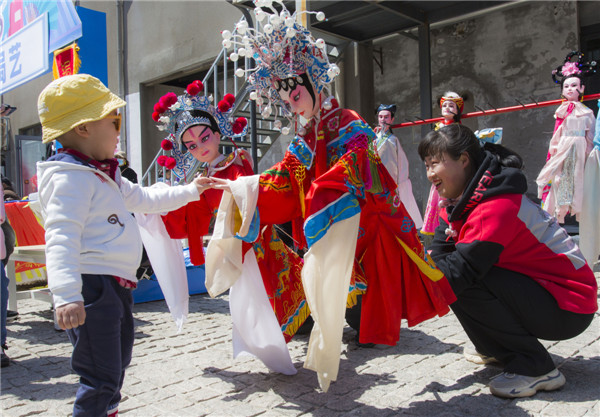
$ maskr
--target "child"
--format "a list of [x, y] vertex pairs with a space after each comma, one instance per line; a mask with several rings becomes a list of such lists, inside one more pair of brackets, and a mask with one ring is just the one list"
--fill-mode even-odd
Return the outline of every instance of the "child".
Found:
[[107, 89], [98, 79], [86, 74], [77, 74], [56, 79], [42, 91], [38, 100], [38, 111], [43, 130], [43, 143], [58, 140], [63, 146], [56, 155], [38, 164], [39, 196], [45, 220], [46, 260], [49, 287], [53, 293], [58, 325], [65, 329], [73, 345], [72, 367], [80, 377], [80, 384], [74, 404], [73, 416], [116, 416], [125, 369], [130, 362], [134, 338], [131, 289], [136, 287], [136, 273], [142, 253], [142, 246], [137, 224], [129, 212], [138, 211], [147, 213], [170, 211], [197, 199], [210, 180], [199, 177], [190, 185], [157, 190], [140, 187], [121, 177], [114, 154], [120, 129], [121, 116], [116, 111], [126, 103]]
[[555, 366], [548, 352], [538, 340], [566, 340], [581, 334], [590, 324], [597, 308], [597, 282], [579, 249], [559, 224], [538, 206], [525, 197], [528, 181], [521, 170], [522, 162], [520, 157], [502, 146], [488, 143], [482, 148], [471, 130], [459, 124], [453, 124], [429, 133], [419, 145], [419, 155], [425, 162], [428, 177], [444, 201], [445, 208], [440, 213], [440, 221], [431, 246], [431, 255], [439, 269], [445, 274], [457, 297], [451, 307], [477, 350], [466, 359], [481, 364], [500, 361], [505, 371], [490, 382], [491, 394], [509, 398], [530, 396], [541, 390], [555, 390], [565, 384], [565, 378]]

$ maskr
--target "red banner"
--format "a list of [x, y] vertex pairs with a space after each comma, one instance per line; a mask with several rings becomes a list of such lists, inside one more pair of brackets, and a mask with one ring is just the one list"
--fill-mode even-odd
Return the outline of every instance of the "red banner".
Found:
[[70, 75], [77, 74], [79, 70], [81, 62], [80, 61], [78, 52], [79, 48], [75, 42], [64, 48], [54, 51], [53, 73], [54, 79], [56, 79], [66, 75]]

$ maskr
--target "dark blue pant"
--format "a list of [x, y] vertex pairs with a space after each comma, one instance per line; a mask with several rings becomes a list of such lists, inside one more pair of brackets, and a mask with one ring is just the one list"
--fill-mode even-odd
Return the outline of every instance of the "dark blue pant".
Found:
[[7, 309], [9, 294], [8, 288], [9, 280], [5, 272], [4, 263], [0, 261], [0, 271], [1, 275], [0, 280], [1, 298], [0, 302], [1, 312], [0, 322], [1, 330], [1, 338], [0, 345], [4, 346], [6, 343], [7, 332], [6, 325]]
[[591, 324], [594, 314], [579, 314], [561, 309], [552, 295], [540, 285], [528, 276], [494, 266], [486, 276], [461, 292], [451, 307], [470, 339], [481, 354], [494, 357], [504, 364], [504, 371], [529, 376], [540, 376], [553, 370], [555, 366], [548, 352], [538, 340], [567, 340], [580, 334]]
[[122, 386], [125, 370], [131, 360], [134, 337], [134, 330], [132, 310], [133, 303], [131, 291], [119, 285], [115, 279], [107, 275], [92, 275], [82, 274], [82, 291], [86, 313], [86, 317], [84, 325], [66, 331], [74, 347], [71, 362], [72, 369], [80, 376], [80, 384], [74, 404], [73, 417], [85, 417], [106, 416], [107, 411], [117, 407], [121, 397], [120, 390]]

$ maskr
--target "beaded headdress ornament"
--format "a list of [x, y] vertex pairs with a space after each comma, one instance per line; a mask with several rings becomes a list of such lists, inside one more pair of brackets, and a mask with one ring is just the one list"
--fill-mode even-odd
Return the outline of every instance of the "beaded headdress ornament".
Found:
[[[317, 94], [321, 93], [334, 79], [340, 71], [336, 64], [329, 63], [324, 40], [314, 38], [306, 27], [297, 22], [297, 18], [302, 14], [316, 14], [317, 21], [325, 20], [324, 12], [295, 12], [291, 15], [281, 0], [254, 0], [257, 29], [249, 28], [247, 22], [243, 20], [236, 25], [235, 34], [227, 30], [222, 32], [223, 44], [226, 48], [233, 46], [237, 49], [230, 55], [230, 59], [235, 60], [240, 56], [254, 59], [257, 67], [245, 70], [239, 67], [235, 75], [242, 77], [246, 76], [251, 91], [250, 98], [256, 102], [263, 117], [268, 117], [273, 113], [275, 105], [280, 105], [284, 110], [285, 117], [291, 118], [291, 113], [281, 100], [276, 87], [279, 81], [296, 77], [299, 84], [303, 83], [299, 75], [305, 74], [312, 83]], [[276, 3], [281, 9], [280, 13], [272, 4]], [[276, 127], [280, 127], [282, 122], [276, 121]], [[287, 134], [285, 127], [282, 132]]]
[[[597, 70], [597, 61], [586, 62], [582, 62], [583, 54], [577, 51], [571, 51], [566, 57], [563, 64], [559, 65], [556, 69], [552, 71], [552, 78], [556, 84], [561, 84], [566, 79], [574, 76], [580, 78], [595, 74]], [[577, 57], [576, 61], [572, 61], [572, 57]]]
[[172, 170], [179, 179], [184, 179], [189, 170], [195, 163], [195, 159], [190, 152], [183, 153], [180, 149], [182, 135], [189, 128], [198, 125], [204, 125], [218, 128], [221, 135], [229, 137], [242, 136], [246, 134], [247, 128], [247, 119], [239, 116], [235, 121], [231, 116], [236, 97], [231, 94], [226, 94], [216, 107], [212, 105], [212, 96], [200, 95], [204, 88], [201, 81], [196, 80], [187, 86], [185, 93], [178, 96], [174, 93], [170, 92], [161, 97], [154, 107], [152, 119], [157, 122], [159, 130], [165, 131], [170, 135], [160, 143], [164, 151], [171, 151], [171, 157], [164, 155], [159, 156], [157, 160], [158, 164]]

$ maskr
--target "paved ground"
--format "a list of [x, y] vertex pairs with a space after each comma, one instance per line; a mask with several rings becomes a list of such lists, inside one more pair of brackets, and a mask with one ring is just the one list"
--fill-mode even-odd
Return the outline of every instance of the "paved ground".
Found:
[[[464, 360], [462, 354], [467, 339], [453, 314], [402, 330], [399, 343], [393, 347], [379, 346], [373, 349], [357, 348], [352, 341], [355, 332], [346, 327], [338, 381], [332, 384], [328, 393], [320, 391], [315, 373], [302, 368], [308, 336], [300, 336], [289, 344], [298, 372], [294, 377], [271, 373], [256, 359], [231, 360], [231, 330], [227, 296], [212, 299], [206, 295], [191, 296], [189, 320], [181, 334], [176, 334], [164, 301], [135, 305], [137, 327], [133, 361], [128, 371], [123, 389], [124, 399], [119, 410], [123, 416], [339, 416], [386, 416], [399, 415], [418, 416], [600, 416], [600, 317], [596, 319], [584, 334], [568, 341], [547, 343], [556, 363], [567, 378], [567, 385], [558, 391], [539, 394], [532, 398], [513, 400], [500, 399], [491, 395], [486, 386], [490, 378], [500, 372], [500, 368], [479, 366]], [[78, 380], [69, 369], [70, 345], [65, 334], [54, 330], [49, 305], [35, 300], [19, 300], [20, 320], [8, 324], [8, 353], [14, 362], [1, 372], [1, 416], [66, 416], [70, 414]]]

